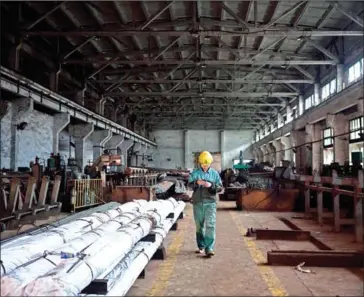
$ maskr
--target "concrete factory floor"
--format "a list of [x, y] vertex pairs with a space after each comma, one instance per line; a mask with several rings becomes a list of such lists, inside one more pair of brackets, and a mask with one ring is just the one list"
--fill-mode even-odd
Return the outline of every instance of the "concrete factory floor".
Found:
[[[315, 273], [308, 274], [300, 272], [291, 267], [270, 267], [260, 264], [266, 262], [266, 252], [275, 249], [308, 250], [318, 250], [311, 242], [305, 242], [256, 240], [255, 238], [243, 236], [248, 227], [290, 230], [283, 222], [276, 218], [277, 213], [254, 212], [239, 212], [234, 209], [235, 202], [219, 202], [217, 221], [217, 233], [216, 254], [215, 258], [207, 259], [195, 254], [195, 230], [192, 213], [192, 205], [187, 205], [184, 219], [179, 221], [178, 230], [170, 232], [165, 242], [167, 257], [164, 261], [154, 260], [147, 266], [145, 279], [138, 279], [129, 292], [128, 296], [215, 296], [223, 295], [236, 296], [285, 296], [363, 296], [363, 271], [340, 268], [311, 268]], [[311, 231], [332, 248], [343, 249], [360, 250], [362, 245], [351, 243], [353, 236], [345, 234], [336, 234], [329, 231], [329, 227], [320, 227], [308, 221], [298, 219], [293, 222], [304, 230]], [[293, 215], [279, 213], [288, 217]]]

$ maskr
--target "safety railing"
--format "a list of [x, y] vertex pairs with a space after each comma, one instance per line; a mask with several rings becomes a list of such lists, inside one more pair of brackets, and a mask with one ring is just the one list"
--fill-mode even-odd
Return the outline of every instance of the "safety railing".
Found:
[[[321, 176], [316, 172], [311, 176], [302, 175], [292, 177], [299, 181], [303, 182], [305, 194], [305, 217], [310, 218], [313, 216], [321, 226], [324, 222], [324, 218], [333, 218], [334, 231], [339, 233], [342, 225], [353, 225], [355, 229], [355, 242], [363, 242], [363, 212], [362, 205], [364, 197], [363, 189], [364, 187], [364, 175], [363, 170], [359, 170], [357, 178], [349, 177], [350, 178], [339, 177], [335, 169], [333, 170], [332, 177]], [[350, 197], [352, 201], [352, 208], [353, 212], [351, 218], [341, 218], [340, 196]], [[323, 193], [330, 193], [332, 211], [324, 209], [323, 200]], [[311, 207], [311, 193], [316, 191], [316, 207]], [[341, 187], [347, 187], [344, 189]]]
[[71, 201], [74, 211], [80, 208], [92, 206], [104, 203], [103, 198], [103, 192], [102, 179], [78, 179], [72, 181], [73, 185], [72, 194], [72, 199]]

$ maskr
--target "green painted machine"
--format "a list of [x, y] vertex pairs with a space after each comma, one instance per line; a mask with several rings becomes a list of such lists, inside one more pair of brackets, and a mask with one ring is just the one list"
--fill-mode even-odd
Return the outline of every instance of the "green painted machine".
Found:
[[244, 152], [240, 151], [239, 159], [239, 163], [233, 165], [233, 169], [242, 170], [248, 170], [251, 166], [246, 163], [244, 163], [243, 158], [243, 153]]

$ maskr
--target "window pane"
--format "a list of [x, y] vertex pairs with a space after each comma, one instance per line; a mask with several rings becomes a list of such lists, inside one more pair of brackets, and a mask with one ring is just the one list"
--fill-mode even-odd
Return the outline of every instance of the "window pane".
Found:
[[311, 97], [309, 97], [305, 99], [305, 109], [309, 109], [310, 108], [312, 104], [310, 103], [312, 103], [311, 100], [312, 100]]
[[330, 94], [334, 94], [336, 91], [336, 79], [333, 79], [330, 83]]
[[322, 95], [321, 95], [323, 100], [324, 100], [328, 97], [329, 93], [328, 95], [328, 89], [329, 85], [328, 84], [326, 85], [322, 88]]
[[355, 80], [359, 78], [360, 76], [360, 71], [361, 73], [360, 66], [360, 62], [357, 62], [354, 66], [354, 74], [355, 78], [354, 78]]
[[355, 123], [351, 120], [349, 125], [349, 129], [352, 130], [353, 128], [353, 124]]
[[349, 75], [348, 79], [349, 83], [353, 82], [355, 79], [354, 70], [354, 66], [351, 66], [349, 69]]

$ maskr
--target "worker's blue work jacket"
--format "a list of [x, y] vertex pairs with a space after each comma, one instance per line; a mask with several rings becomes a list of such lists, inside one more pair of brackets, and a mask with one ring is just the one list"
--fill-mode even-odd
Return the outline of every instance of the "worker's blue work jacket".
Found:
[[[222, 188], [222, 184], [220, 176], [218, 172], [214, 168], [210, 168], [205, 172], [200, 168], [194, 170], [191, 174], [189, 178], [189, 186], [194, 190], [192, 198], [193, 203], [206, 202], [216, 202], [217, 198], [217, 194]], [[209, 188], [201, 186], [196, 183], [199, 180], [203, 180], [211, 183], [213, 185]]]

